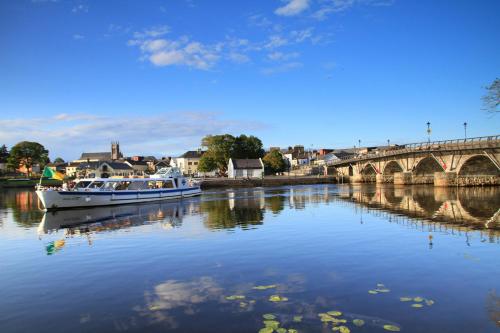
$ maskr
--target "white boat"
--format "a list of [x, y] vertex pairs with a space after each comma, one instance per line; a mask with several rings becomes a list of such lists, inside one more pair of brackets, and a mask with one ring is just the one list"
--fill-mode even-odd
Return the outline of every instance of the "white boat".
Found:
[[186, 179], [178, 169], [170, 167], [171, 168], [163, 168], [149, 178], [92, 178], [78, 179], [73, 189], [44, 187], [38, 186], [36, 192], [46, 211], [64, 208], [87, 207], [115, 205], [132, 203], [147, 202], [195, 196], [201, 194], [200, 186], [193, 181]]

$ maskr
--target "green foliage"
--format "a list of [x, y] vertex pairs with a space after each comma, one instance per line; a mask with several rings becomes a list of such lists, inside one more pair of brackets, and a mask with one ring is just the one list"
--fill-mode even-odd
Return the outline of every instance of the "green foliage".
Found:
[[25, 166], [29, 174], [31, 173], [31, 169], [33, 165], [38, 164], [42, 167], [48, 162], [48, 150], [44, 148], [44, 146], [36, 142], [23, 141], [18, 143], [11, 149], [10, 154], [8, 158], [8, 164], [10, 168], [16, 169], [21, 166]]
[[284, 172], [286, 169], [286, 163], [282, 155], [279, 151], [275, 150], [272, 150], [272, 151], [265, 155], [263, 159], [263, 162], [268, 173], [273, 173]]
[[54, 159], [54, 163], [65, 163], [64, 159], [60, 157], [58, 157]]
[[484, 109], [488, 112], [491, 113], [495, 113], [500, 112], [500, 109], [498, 108], [500, 104], [500, 79], [496, 78], [490, 85], [486, 87], [487, 92], [485, 96], [482, 97]]
[[227, 164], [230, 158], [258, 158], [262, 157], [264, 152], [261, 140], [254, 136], [250, 136], [242, 135], [235, 137], [229, 134], [225, 134], [221, 135], [211, 135], [207, 136], [202, 139], [202, 145], [208, 149], [201, 158], [198, 166], [198, 170], [205, 172], [213, 171], [218, 169], [221, 174], [225, 174], [227, 170]]
[[5, 144], [0, 147], [0, 163], [6, 163], [9, 155], [9, 152]]

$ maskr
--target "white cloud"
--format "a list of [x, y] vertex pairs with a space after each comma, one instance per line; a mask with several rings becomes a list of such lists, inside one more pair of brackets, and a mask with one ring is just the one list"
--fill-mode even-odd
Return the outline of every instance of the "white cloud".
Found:
[[250, 59], [247, 55], [240, 53], [235, 52], [231, 52], [228, 56], [228, 59], [235, 63], [239, 64], [246, 63], [250, 61]]
[[165, 35], [170, 32], [170, 28], [169, 27], [165, 25], [160, 25], [162, 26], [157, 26], [150, 28], [144, 30], [139, 32], [134, 32], [133, 36], [137, 39], [152, 38], [159, 37]]
[[298, 62], [290, 62], [278, 66], [265, 68], [261, 70], [261, 73], [267, 75], [271, 75], [275, 74], [288, 72], [295, 69], [302, 67], [302, 63]]
[[79, 13], [79, 12], [83, 13], [87, 13], [88, 11], [88, 6], [81, 4], [73, 6], [72, 11], [74, 13]]
[[370, 6], [374, 6], [378, 7], [383, 6], [391, 6], [394, 2], [394, 0], [323, 0], [319, 3], [321, 3], [320, 8], [313, 13], [312, 17], [319, 20], [323, 20], [327, 18], [330, 14], [342, 12], [350, 9], [357, 4], [361, 5]]
[[297, 52], [295, 52], [285, 53], [276, 51], [269, 54], [268, 53], [268, 57], [270, 60], [277, 61], [286, 61], [297, 58], [301, 55]]
[[146, 115], [142, 113], [138, 116], [102, 116], [95, 114], [74, 114], [64, 113], [55, 115], [49, 118], [26, 118], [0, 119], [0, 141], [10, 146], [20, 141], [26, 140], [39, 142], [49, 149], [52, 156], [62, 156], [66, 159], [78, 157], [84, 151], [98, 151], [108, 149], [110, 141], [117, 140], [121, 141], [124, 153], [130, 155], [136, 154], [171, 155], [199, 146], [201, 138], [207, 134], [238, 133], [262, 129], [266, 125], [246, 120], [238, 121], [223, 118], [220, 114], [205, 112], [177, 112], [152, 115]]
[[272, 35], [271, 37], [270, 35], [268, 42], [263, 46], [266, 48], [271, 49], [280, 47], [288, 44], [288, 40], [278, 35]]
[[80, 40], [86, 38], [82, 35], [78, 34], [73, 34], [73, 36], [72, 36], [74, 40]]
[[283, 16], [291, 16], [298, 15], [309, 7], [309, 0], [286, 0], [289, 2], [284, 6], [280, 7], [275, 10], [275, 14]]

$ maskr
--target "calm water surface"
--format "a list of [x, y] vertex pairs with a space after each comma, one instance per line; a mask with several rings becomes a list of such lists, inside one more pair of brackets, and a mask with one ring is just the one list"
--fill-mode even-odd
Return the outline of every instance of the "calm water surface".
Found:
[[[499, 332], [500, 321], [500, 188], [436, 189], [432, 187], [308, 186], [208, 191], [201, 197], [183, 201], [66, 211], [45, 214], [37, 209], [37, 201], [33, 192], [18, 190], [0, 190], [0, 332], [257, 332], [264, 327], [262, 314], [274, 314], [281, 327], [302, 332], [332, 332], [332, 322], [322, 323], [318, 314], [334, 310], [341, 311], [350, 332], [387, 332], [383, 325], [392, 325], [404, 332]], [[282, 302], [270, 302], [271, 294], [288, 299]], [[353, 324], [353, 319], [362, 319], [365, 324], [361, 328]], [[263, 291], [254, 286], [271, 286]], [[413, 298], [403, 303], [400, 297]]]

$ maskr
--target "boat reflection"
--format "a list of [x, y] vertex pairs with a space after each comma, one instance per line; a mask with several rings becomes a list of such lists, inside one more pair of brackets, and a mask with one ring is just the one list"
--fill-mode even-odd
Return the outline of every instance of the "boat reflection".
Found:
[[47, 234], [64, 228], [67, 234], [73, 234], [95, 232], [109, 231], [147, 224], [157, 222], [162, 222], [164, 226], [177, 227], [182, 225], [182, 219], [184, 215], [194, 213], [198, 206], [181, 201], [173, 202], [112, 206], [83, 209], [65, 210], [49, 212], [45, 213], [39, 225], [38, 230], [39, 234]]

